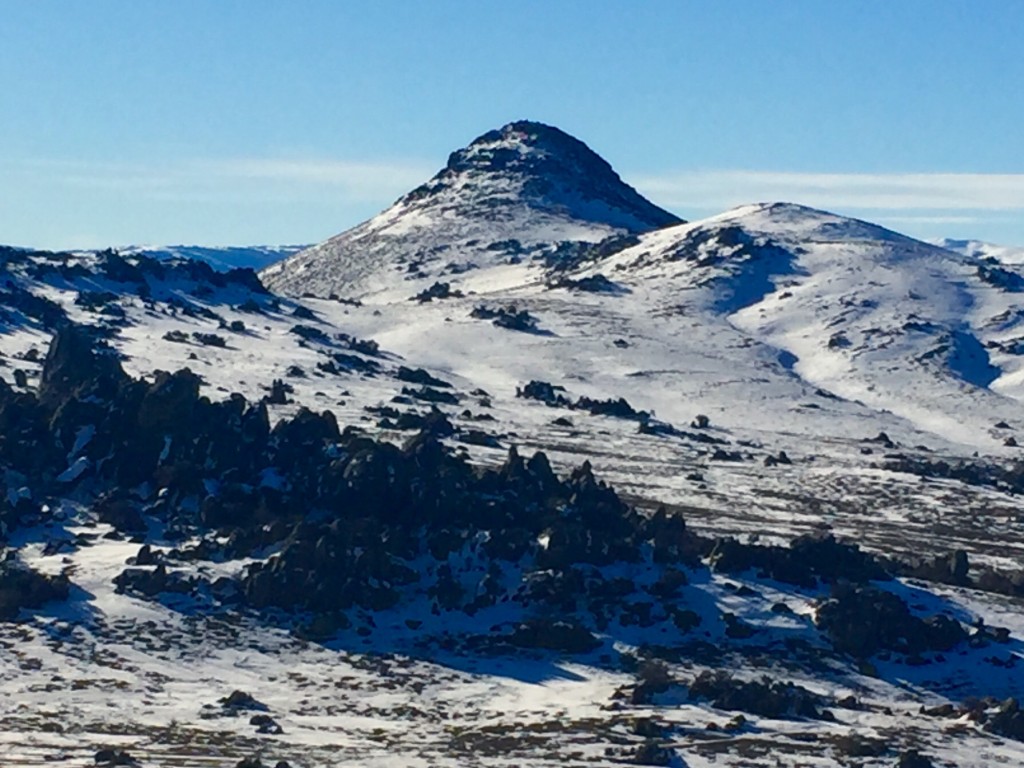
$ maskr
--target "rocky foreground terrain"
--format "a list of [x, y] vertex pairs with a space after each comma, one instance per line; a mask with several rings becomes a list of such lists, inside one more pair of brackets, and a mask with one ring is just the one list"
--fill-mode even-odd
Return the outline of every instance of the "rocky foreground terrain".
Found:
[[[44, 361], [36, 394], [0, 387], [1, 459], [8, 472], [1, 522], [8, 547], [0, 587], [6, 708], [2, 735], [14, 763], [89, 757], [100, 763], [227, 764], [252, 754], [301, 764], [349, 760], [432, 764], [559, 763], [703, 764], [734, 755], [744, 764], [772, 761], [939, 765], [973, 755], [989, 763], [1018, 754], [1024, 719], [1012, 695], [1021, 688], [1019, 616], [1005, 607], [1024, 590], [1019, 574], [973, 573], [966, 553], [914, 560], [876, 556], [824, 532], [799, 537], [783, 547], [693, 533], [682, 515], [637, 510], [596, 477], [587, 463], [560, 477], [542, 452], [522, 457], [513, 447], [500, 467], [475, 467], [443, 443], [456, 429], [440, 411], [431, 412], [401, 447], [340, 426], [332, 415], [303, 409], [271, 426], [266, 402], [200, 397], [198, 376], [186, 370], [133, 380], [91, 331], [69, 324], [57, 333]], [[514, 712], [495, 705], [506, 696], [518, 699]]]
[[1022, 643], [1024, 636], [1024, 466], [1019, 462], [1021, 273], [1013, 261], [921, 243], [873, 225], [791, 204], [757, 204], [687, 225], [641, 198], [581, 143], [549, 127], [523, 122], [487, 134], [453, 155], [441, 173], [376, 219], [260, 273], [142, 252], [52, 253], [0, 248], [0, 753], [2, 765], [287, 766], [992, 766], [1024, 762]]

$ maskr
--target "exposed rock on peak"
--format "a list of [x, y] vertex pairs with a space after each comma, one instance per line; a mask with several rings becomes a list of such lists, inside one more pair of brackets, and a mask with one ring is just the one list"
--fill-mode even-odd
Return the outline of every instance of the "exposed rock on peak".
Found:
[[[678, 218], [650, 203], [624, 182], [608, 163], [581, 141], [555, 127], [532, 121], [517, 121], [482, 135], [465, 148], [452, 153], [445, 168], [430, 181], [402, 199], [412, 202], [457, 186], [477, 184], [490, 203], [522, 203], [542, 209], [563, 209], [567, 215], [582, 219], [579, 203], [607, 206], [608, 222], [631, 232], [640, 232], [681, 222]], [[495, 175], [514, 183], [495, 185]]]

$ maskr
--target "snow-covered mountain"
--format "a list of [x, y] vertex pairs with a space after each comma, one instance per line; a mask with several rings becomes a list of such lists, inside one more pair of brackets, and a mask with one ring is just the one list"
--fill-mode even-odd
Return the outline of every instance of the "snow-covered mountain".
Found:
[[265, 245], [247, 246], [210, 246], [188, 245], [155, 246], [147, 245], [134, 245], [117, 249], [123, 255], [140, 255], [162, 260], [175, 259], [190, 259], [206, 262], [219, 271], [225, 271], [236, 268], [248, 268], [259, 270], [278, 262], [303, 250], [308, 246], [294, 245], [270, 246]]
[[572, 244], [596, 242], [615, 235], [633, 234], [680, 222], [678, 218], [647, 201], [618, 177], [609, 164], [578, 140], [553, 127], [521, 120], [480, 136], [467, 147], [453, 153], [442, 171], [369, 221], [264, 270], [261, 277], [272, 290], [287, 294], [310, 293], [324, 297], [332, 293], [355, 298], [391, 288], [398, 282], [420, 287], [471, 270], [556, 255], [558, 248], [569, 249]]
[[967, 255], [983, 258], [991, 258], [1005, 264], [1017, 265], [1024, 264], [1024, 247], [999, 245], [978, 240], [943, 238], [931, 242], [943, 248]]
[[1024, 273], [1015, 265], [918, 241], [872, 224], [789, 203], [754, 204], [686, 224], [641, 199], [584, 145], [552, 128], [522, 122], [488, 134], [454, 155], [443, 172], [369, 223], [262, 272], [270, 291], [249, 268], [218, 271], [181, 253], [52, 253], [0, 248], [0, 750], [6, 764], [132, 764], [151, 766], [508, 766], [979, 766], [1020, 764], [1024, 755], [1024, 713], [1012, 696], [1024, 688], [1024, 404]]

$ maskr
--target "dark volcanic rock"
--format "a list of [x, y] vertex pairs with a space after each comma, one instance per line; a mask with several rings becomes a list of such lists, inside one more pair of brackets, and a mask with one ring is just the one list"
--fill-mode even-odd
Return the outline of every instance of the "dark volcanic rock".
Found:
[[837, 584], [832, 595], [818, 610], [816, 620], [838, 650], [863, 659], [885, 649], [914, 656], [929, 651], [949, 651], [967, 638], [967, 633], [957, 621], [942, 615], [938, 615], [922, 619], [913, 615], [906, 604], [897, 595], [874, 587], [849, 584]]
[[789, 547], [744, 544], [730, 538], [718, 540], [710, 556], [711, 563], [715, 570], [727, 573], [737, 573], [752, 569], [757, 570], [761, 576], [801, 586], [814, 587], [819, 578], [829, 583], [841, 579], [861, 583], [871, 580], [891, 578], [874, 556], [860, 550], [857, 545], [838, 541], [831, 534], [821, 535], [804, 535], [794, 540]]
[[220, 699], [219, 702], [223, 708], [231, 710], [260, 711], [264, 712], [268, 711], [268, 707], [254, 698], [251, 694], [241, 690], [234, 690], [231, 694]]
[[986, 731], [1024, 742], [1024, 714], [1016, 698], [1009, 698], [1002, 702], [992, 714], [987, 716], [984, 726]]
[[605, 415], [620, 418], [645, 421], [650, 417], [647, 412], [635, 410], [623, 397], [601, 400], [593, 399], [586, 397], [580, 397], [574, 405], [576, 409], [587, 411], [594, 415]]
[[697, 699], [708, 699], [715, 708], [745, 712], [771, 718], [794, 717], [819, 718], [825, 700], [807, 689], [789, 682], [774, 681], [766, 677], [758, 681], [741, 681], [723, 672], [702, 672], [689, 686], [690, 696]]
[[147, 281], [144, 268], [130, 262], [115, 251], [109, 249], [99, 254], [100, 260], [99, 269], [107, 278], [115, 282], [143, 284]]
[[567, 621], [534, 620], [519, 625], [509, 637], [509, 642], [513, 645], [524, 648], [548, 650], [571, 654], [582, 654], [590, 652], [601, 646], [601, 641], [585, 628], [578, 624]]
[[402, 381], [437, 388], [451, 388], [451, 384], [438, 378], [433, 376], [427, 371], [423, 369], [411, 369], [405, 366], [400, 366], [396, 373], [396, 378]]
[[249, 723], [257, 727], [257, 733], [265, 735], [282, 735], [284, 732], [283, 728], [271, 717], [265, 714], [258, 714], [251, 717]]
[[554, 289], [560, 288], [591, 293], [624, 293], [626, 290], [602, 274], [597, 274], [578, 279], [574, 279], [563, 276], [556, 276], [548, 281], [547, 287]]
[[896, 768], [935, 768], [935, 765], [931, 759], [914, 749], [910, 749], [901, 753], [896, 763]]
[[455, 289], [453, 290], [448, 282], [437, 281], [428, 288], [415, 295], [410, 299], [423, 303], [450, 298], [458, 298], [463, 296], [462, 291]]
[[39, 401], [46, 406], [55, 408], [72, 397], [83, 399], [93, 397], [103, 400], [110, 400], [128, 379], [113, 353], [106, 354], [98, 352], [98, 341], [82, 326], [67, 324], [54, 335], [42, 369], [39, 388]]
[[[50, 428], [49, 413], [33, 394], [17, 392], [0, 378], [0, 464], [18, 472], [27, 478], [39, 479], [43, 476], [52, 476], [64, 470], [66, 451], [62, 449]], [[8, 524], [12, 524], [31, 503], [28, 499], [11, 500], [4, 498], [0, 502], [4, 509], [0, 514]]]
[[571, 407], [572, 402], [565, 394], [565, 387], [554, 385], [543, 381], [533, 380], [521, 388], [517, 387], [516, 396], [522, 398], [539, 400], [550, 406]]
[[520, 309], [513, 305], [505, 307], [489, 307], [485, 305], [479, 305], [471, 311], [470, 316], [474, 318], [491, 320], [494, 325], [503, 328], [528, 333], [541, 334], [546, 333], [539, 328], [539, 320], [524, 309]]
[[644, 423], [650, 420], [650, 413], [635, 410], [623, 397], [604, 400], [595, 399], [583, 396], [573, 401], [566, 395], [564, 387], [533, 379], [523, 387], [517, 387], [516, 397], [539, 400], [549, 406], [566, 408], [585, 411], [595, 415], [605, 415], [619, 418], [634, 419]]
[[165, 564], [159, 563], [154, 570], [140, 567], [128, 568], [123, 571], [113, 580], [118, 592], [128, 592], [149, 597], [155, 597], [163, 593], [189, 594], [194, 586], [194, 581], [177, 572], [169, 572]]
[[140, 429], [171, 435], [184, 430], [191, 425], [199, 399], [200, 378], [187, 369], [182, 369], [172, 374], [162, 371], [155, 372], [155, 380], [146, 390], [139, 405], [137, 417], [137, 424]]
[[440, 403], [454, 405], [458, 404], [459, 400], [459, 396], [446, 390], [436, 389], [429, 386], [422, 386], [417, 389], [409, 387], [402, 387], [402, 395], [419, 401], [433, 403]]
[[140, 763], [128, 752], [120, 749], [103, 749], [94, 754], [94, 761], [97, 765], [106, 766], [136, 766]]
[[139, 533], [147, 531], [147, 525], [141, 513], [141, 505], [133, 498], [122, 492], [112, 491], [100, 497], [96, 502], [93, 508], [99, 521], [110, 524], [119, 531], [127, 533]]

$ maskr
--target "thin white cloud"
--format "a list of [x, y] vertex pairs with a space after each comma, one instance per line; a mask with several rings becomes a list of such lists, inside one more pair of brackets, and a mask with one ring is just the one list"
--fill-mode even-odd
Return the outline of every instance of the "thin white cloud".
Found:
[[967, 210], [1007, 211], [1024, 209], [1024, 174], [935, 173], [889, 174], [772, 172], [747, 170], [699, 170], [637, 177], [630, 180], [639, 191], [664, 206], [685, 208], [722, 209], [755, 201], [791, 201], [827, 208], [958, 211]]
[[423, 182], [432, 174], [433, 170], [424, 164], [410, 163], [366, 162], [353, 162], [333, 160], [261, 158], [238, 158], [208, 164], [209, 170], [220, 176], [308, 184], [339, 186], [369, 190], [402, 188], [404, 191]]
[[[1024, 174], [934, 173], [814, 173], [711, 169], [626, 177], [639, 191], [663, 206], [682, 209], [721, 210], [749, 202], [786, 200], [825, 208], [906, 211], [935, 219], [939, 211], [953, 224], [958, 211], [1015, 211], [1024, 209]], [[236, 198], [238, 193], [256, 193], [274, 198], [330, 194], [352, 201], [389, 201], [424, 181], [437, 169], [429, 163], [409, 160], [360, 162], [336, 159], [282, 156], [192, 160], [178, 163], [107, 163], [58, 159], [20, 159], [0, 163], [5, 172], [19, 171], [44, 184], [111, 190], [128, 190], [155, 197], [181, 199]]]
[[53, 159], [29, 159], [0, 163], [9, 172], [18, 172], [43, 185], [57, 184], [63, 186], [103, 190], [125, 190], [158, 199], [208, 201], [215, 199], [236, 200], [239, 196], [284, 199], [305, 195], [337, 195], [348, 201], [389, 201], [428, 179], [435, 170], [425, 163], [410, 161], [355, 162], [316, 158], [243, 157], [218, 160], [197, 159], [179, 163], [134, 164], [114, 162], [108, 163]]
[[885, 224], [932, 225], [973, 224], [987, 220], [990, 218], [974, 215], [902, 215], [898, 216], [876, 216], [872, 218], [876, 223]]
[[[60, 187], [72, 190], [132, 196], [157, 203], [225, 204], [230, 205], [309, 203], [371, 206], [387, 204], [430, 177], [436, 169], [432, 163], [414, 160], [357, 161], [284, 155], [144, 163], [86, 161], [48, 158], [0, 160], [0, 174], [49, 193]], [[813, 173], [706, 169], [641, 176], [626, 175], [626, 179], [656, 203], [685, 214], [705, 215], [755, 201], [790, 201], [864, 217], [882, 223], [931, 231], [941, 227], [961, 227], [1017, 217], [1024, 208], [1024, 174], [934, 173]]]

